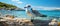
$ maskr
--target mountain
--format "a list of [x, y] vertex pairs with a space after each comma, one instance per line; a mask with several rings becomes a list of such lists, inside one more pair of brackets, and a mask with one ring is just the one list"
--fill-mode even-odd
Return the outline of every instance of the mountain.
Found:
[[11, 10], [16, 10], [16, 9], [19, 10], [24, 10], [20, 8], [18, 9], [18, 7], [17, 6], [5, 3], [1, 2], [0, 3], [0, 9]]

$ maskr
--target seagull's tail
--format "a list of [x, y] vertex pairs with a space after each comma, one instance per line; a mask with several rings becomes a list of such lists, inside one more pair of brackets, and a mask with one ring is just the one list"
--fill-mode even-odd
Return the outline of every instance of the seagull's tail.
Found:
[[47, 17], [47, 15], [38, 15], [41, 17]]

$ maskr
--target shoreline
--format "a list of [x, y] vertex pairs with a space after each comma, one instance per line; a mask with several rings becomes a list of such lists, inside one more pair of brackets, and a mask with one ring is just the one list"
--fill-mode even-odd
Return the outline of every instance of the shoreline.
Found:
[[[0, 22], [16, 22], [18, 22], [16, 23], [13, 23], [17, 25], [15, 26], [18, 26], [18, 24], [17, 23], [22, 23], [20, 22], [24, 23], [19, 25], [22, 25], [23, 26], [23, 24], [25, 24], [27, 26], [31, 26], [29, 25], [33, 26], [48, 26], [48, 23], [52, 20], [39, 20], [37, 19], [32, 22], [30, 22], [32, 21], [25, 18], [13, 18], [9, 17], [8, 19], [8, 17], [4, 17], [4, 18], [0, 20]], [[10, 23], [8, 23], [6, 24], [14, 26], [13, 25], [12, 23], [8, 24]], [[58, 22], [59, 26], [60, 26], [60, 22]], [[39, 25], [39, 24], [40, 24], [41, 25]]]

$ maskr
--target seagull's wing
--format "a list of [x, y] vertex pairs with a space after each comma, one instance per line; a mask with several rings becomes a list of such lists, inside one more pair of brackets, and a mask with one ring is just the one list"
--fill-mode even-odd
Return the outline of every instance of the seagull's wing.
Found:
[[31, 10], [33, 11], [31, 12], [37, 16], [42, 15], [36, 10]]
[[36, 10], [32, 10], [32, 13], [36, 15], [36, 16], [45, 17], [47, 16], [40, 13]]

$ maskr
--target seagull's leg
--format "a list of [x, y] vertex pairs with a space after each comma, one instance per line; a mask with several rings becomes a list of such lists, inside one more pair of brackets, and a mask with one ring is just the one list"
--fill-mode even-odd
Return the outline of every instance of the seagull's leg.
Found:
[[31, 22], [35, 21], [34, 20], [34, 17], [31, 17]]

